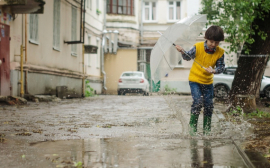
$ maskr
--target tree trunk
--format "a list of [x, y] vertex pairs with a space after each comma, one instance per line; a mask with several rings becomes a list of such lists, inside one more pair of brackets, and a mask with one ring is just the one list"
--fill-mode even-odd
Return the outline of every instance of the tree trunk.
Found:
[[[259, 19], [255, 19], [253, 25], [257, 24], [259, 26], [259, 30], [266, 32], [268, 36], [267, 36], [266, 40], [262, 40], [258, 33], [260, 31], [256, 31], [256, 34], [252, 36], [254, 38], [255, 42], [248, 47], [252, 50], [251, 51], [249, 56], [240, 56], [238, 63], [238, 68], [237, 68], [230, 93], [229, 101], [230, 105], [228, 110], [237, 106], [239, 106], [247, 113], [256, 110], [256, 99], [259, 95], [260, 88], [262, 77], [264, 73], [268, 60], [268, 56], [264, 56], [269, 54], [270, 38], [269, 39], [270, 33], [269, 29], [270, 25], [270, 18], [268, 12], [265, 16], [264, 20]], [[249, 44], [243, 44], [247, 46]], [[242, 55], [244, 52], [242, 50]]]

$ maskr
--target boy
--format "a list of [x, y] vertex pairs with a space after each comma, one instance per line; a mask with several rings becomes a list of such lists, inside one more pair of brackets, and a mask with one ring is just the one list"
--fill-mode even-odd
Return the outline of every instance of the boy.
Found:
[[[203, 134], [206, 135], [211, 131], [211, 119], [213, 111], [214, 106], [213, 105], [213, 96], [214, 92], [213, 81], [213, 74], [218, 74], [223, 72], [225, 67], [224, 60], [224, 49], [218, 46], [220, 42], [224, 40], [224, 33], [222, 29], [218, 26], [212, 26], [207, 29], [204, 39], [205, 37], [206, 41], [204, 42], [200, 42], [196, 43], [192, 49], [186, 53], [190, 54], [188, 55], [184, 54], [182, 46], [176, 45], [177, 50], [182, 53], [184, 59], [188, 61], [192, 59], [188, 56], [190, 56], [195, 59], [198, 63], [194, 62], [191, 68], [189, 76], [189, 83], [193, 100], [193, 103], [191, 107], [191, 115], [189, 124], [190, 126], [190, 135], [195, 135], [197, 131], [197, 124], [199, 116], [202, 106], [204, 106], [203, 129]], [[202, 68], [199, 64], [206, 68]]]

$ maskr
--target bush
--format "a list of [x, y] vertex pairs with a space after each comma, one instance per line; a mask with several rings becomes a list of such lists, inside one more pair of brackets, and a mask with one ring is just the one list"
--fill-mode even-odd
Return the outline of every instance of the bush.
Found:
[[165, 95], [177, 93], [176, 92], [177, 89], [175, 88], [171, 88], [167, 85], [165, 85], [164, 89], [164, 93]]
[[92, 88], [91, 87], [89, 83], [90, 83], [87, 79], [85, 82], [86, 86], [85, 95], [85, 97], [91, 97], [95, 96], [94, 89]]

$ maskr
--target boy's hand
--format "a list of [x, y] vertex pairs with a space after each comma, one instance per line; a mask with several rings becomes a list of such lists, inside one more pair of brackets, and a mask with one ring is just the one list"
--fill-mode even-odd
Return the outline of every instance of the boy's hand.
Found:
[[183, 54], [184, 54], [183, 49], [181, 46], [177, 45], [175, 46], [177, 50]]
[[209, 73], [210, 73], [214, 74], [215, 72], [214, 68], [213, 70], [211, 66], [210, 66], [207, 68], [204, 69]]

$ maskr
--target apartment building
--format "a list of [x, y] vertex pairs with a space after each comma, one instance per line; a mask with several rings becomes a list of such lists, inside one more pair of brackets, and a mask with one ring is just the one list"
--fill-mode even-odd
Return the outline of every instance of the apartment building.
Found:
[[[21, 4], [17, 4], [24, 1], [13, 1], [15, 4], [4, 4], [0, 3], [0, 14], [2, 27], [9, 27], [9, 34], [10, 40], [8, 43], [9, 50], [2, 42], [3, 47], [8, 50], [8, 53], [1, 54], [1, 83], [1, 96], [13, 95], [14, 96], [35, 95], [55, 95], [59, 97], [80, 97], [84, 96], [85, 88], [85, 80], [89, 81], [91, 86], [97, 94], [101, 93], [102, 87], [102, 79], [100, 71], [100, 58], [103, 24], [102, 9], [104, 1], [80, 0], [28, 0]], [[85, 53], [85, 46], [92, 47], [95, 51]], [[2, 39], [4, 40], [4, 33]]]

